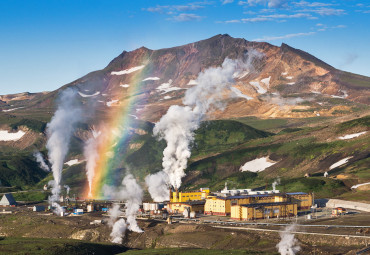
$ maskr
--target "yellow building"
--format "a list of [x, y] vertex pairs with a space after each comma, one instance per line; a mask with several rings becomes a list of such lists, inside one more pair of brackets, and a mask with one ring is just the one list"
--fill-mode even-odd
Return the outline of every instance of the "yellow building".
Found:
[[291, 217], [297, 215], [297, 205], [289, 202], [277, 202], [273, 203], [261, 203], [251, 204], [235, 205], [231, 207], [231, 218], [235, 220], [246, 220], [263, 219], [281, 217]]
[[169, 212], [174, 213], [183, 213], [186, 208], [189, 208], [190, 211], [194, 211], [198, 213], [202, 213], [204, 212], [204, 208], [205, 200], [199, 200], [197, 201], [179, 202], [171, 202], [167, 204], [167, 208]]
[[231, 213], [231, 207], [237, 205], [248, 204], [269, 203], [286, 202], [288, 198], [284, 195], [280, 194], [258, 194], [254, 195], [250, 195], [230, 196], [223, 197], [217, 196], [209, 196], [207, 197], [204, 210], [205, 214], [212, 215], [229, 216]]
[[313, 199], [312, 194], [308, 194], [303, 192], [295, 192], [293, 193], [287, 193], [285, 194], [289, 197], [289, 201], [293, 203], [297, 203], [298, 211], [305, 211], [310, 210], [313, 204]]
[[198, 191], [182, 192], [172, 192], [171, 190], [170, 197], [170, 201], [171, 203], [176, 202], [184, 202], [198, 200], [206, 199], [210, 191], [209, 188], [202, 188]]

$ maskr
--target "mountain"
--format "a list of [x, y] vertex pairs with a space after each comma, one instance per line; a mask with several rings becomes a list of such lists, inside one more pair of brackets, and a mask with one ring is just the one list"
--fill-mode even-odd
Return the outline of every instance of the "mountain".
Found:
[[[241, 68], [235, 73], [234, 94], [224, 111], [215, 111], [207, 116], [207, 120], [196, 133], [196, 138], [192, 148], [192, 154], [184, 181], [185, 187], [192, 188], [207, 185], [213, 188], [220, 188], [226, 180], [236, 187], [248, 186], [259, 187], [279, 176], [285, 180], [287, 189], [294, 189], [292, 182], [301, 188], [326, 190], [322, 187], [337, 187], [345, 193], [350, 185], [370, 179], [368, 166], [369, 150], [368, 133], [364, 133], [361, 137], [343, 141], [337, 137], [367, 131], [369, 124], [370, 78], [338, 70], [310, 54], [283, 44], [279, 47], [263, 42], [253, 42], [224, 35], [218, 35], [208, 39], [173, 48], [152, 50], [142, 47], [130, 52], [123, 52], [109, 63], [104, 69], [93, 72], [54, 91], [38, 93], [24, 93], [0, 96], [0, 131], [25, 132], [19, 140], [0, 141], [0, 163], [6, 171], [0, 178], [3, 184], [26, 185], [43, 185], [51, 176], [40, 182], [44, 176], [37, 167], [32, 166], [36, 178], [30, 178], [30, 170], [15, 181], [6, 179], [15, 164], [13, 158], [18, 158], [18, 169], [24, 169], [34, 150], [40, 150], [45, 154], [45, 126], [54, 113], [59, 92], [70, 86], [78, 90], [80, 99], [86, 110], [94, 107], [93, 117], [80, 125], [72, 140], [71, 150], [68, 159], [75, 158], [83, 159], [82, 147], [89, 128], [107, 120], [112, 112], [116, 112], [128, 105], [132, 108], [130, 114], [135, 124], [121, 152], [123, 160], [143, 178], [148, 172], [160, 171], [162, 152], [165, 144], [153, 138], [153, 123], [159, 120], [171, 105], [181, 105], [183, 96], [188, 89], [195, 85], [199, 73], [210, 67], [220, 66], [226, 58], [248, 60], [247, 55], [256, 54], [248, 70]], [[77, 188], [85, 182], [84, 163], [67, 167], [64, 174], [66, 182]], [[245, 162], [268, 156], [270, 161], [278, 162], [260, 173], [240, 172], [240, 168]], [[335, 176], [342, 172], [347, 177], [346, 181], [321, 178], [333, 163], [350, 156], [350, 164], [334, 170]], [[310, 180], [302, 179], [305, 173], [318, 176]]]

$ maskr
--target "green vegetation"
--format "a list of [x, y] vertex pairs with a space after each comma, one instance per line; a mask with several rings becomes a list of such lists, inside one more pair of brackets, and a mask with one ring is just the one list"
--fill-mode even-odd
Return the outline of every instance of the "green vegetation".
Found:
[[47, 173], [38, 167], [38, 163], [34, 161], [34, 160], [31, 156], [18, 154], [20, 155], [9, 156], [7, 157], [2, 157], [0, 160], [0, 181], [3, 186], [18, 186], [22, 187], [35, 185], [47, 175]]
[[288, 120], [286, 119], [276, 119], [278, 118], [272, 119], [259, 119], [256, 117], [244, 117], [246, 118], [241, 118], [235, 119], [238, 121], [242, 123], [252, 127], [256, 129], [267, 131], [273, 130], [273, 129], [285, 127], [288, 123]]
[[30, 192], [20, 192], [14, 193], [12, 194], [15, 200], [18, 201], [42, 201], [47, 199], [48, 197], [48, 193], [41, 191], [32, 191]]
[[310, 192], [315, 192], [315, 198], [322, 198], [333, 197], [337, 195], [341, 194], [349, 190], [342, 181], [328, 178], [320, 177], [312, 177], [306, 178], [302, 177], [302, 178], [287, 179], [283, 179], [280, 185], [277, 186], [277, 189], [284, 192], [295, 192], [300, 191], [309, 193]]
[[253, 128], [249, 126], [236, 121], [226, 120], [217, 120], [213, 121], [203, 122], [199, 129], [195, 133], [195, 141], [194, 145], [192, 149], [192, 153], [193, 157], [200, 155], [206, 155], [212, 152], [216, 152], [223, 151], [227, 149], [241, 144], [247, 141], [255, 139], [267, 137], [273, 134], [266, 132]]
[[345, 122], [342, 123], [337, 126], [338, 133], [343, 131], [346, 130], [356, 127], [360, 126], [365, 127], [369, 127], [370, 125], [370, 115], [360, 118]]
[[34, 131], [39, 132], [44, 132], [44, 131], [46, 127], [46, 123], [38, 120], [32, 119], [21, 119], [21, 120], [14, 123], [9, 126], [13, 129], [16, 129], [21, 126], [25, 126]]
[[50, 239], [32, 238], [28, 238], [0, 237], [0, 254], [3, 255], [13, 254], [46, 255], [52, 255], [67, 254], [74, 255], [97, 254], [107, 255], [116, 254], [123, 252], [127, 250], [125, 247], [118, 245], [95, 243], [86, 242], [68, 239]]

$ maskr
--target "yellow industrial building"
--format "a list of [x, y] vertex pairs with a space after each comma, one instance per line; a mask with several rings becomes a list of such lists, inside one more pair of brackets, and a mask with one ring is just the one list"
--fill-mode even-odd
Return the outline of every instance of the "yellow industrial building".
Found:
[[274, 218], [287, 217], [291, 217], [297, 215], [297, 205], [289, 202], [278, 202], [274, 203], [266, 203], [248, 204], [231, 206], [231, 219], [238, 220], [246, 220], [265, 219]]
[[290, 202], [295, 203], [297, 203], [297, 210], [300, 211], [305, 211], [310, 210], [313, 204], [313, 199], [312, 194], [310, 194], [302, 192], [296, 192], [292, 193], [286, 193], [288, 196], [290, 200]]
[[171, 191], [170, 194], [170, 201], [167, 206], [168, 210], [172, 212], [177, 213], [182, 213], [188, 207], [190, 211], [194, 211], [199, 213], [203, 213], [204, 212], [204, 208], [205, 200], [209, 194], [210, 192], [209, 188], [202, 188], [198, 191], [181, 192], [175, 191]]
[[198, 200], [206, 199], [208, 195], [210, 192], [209, 188], [202, 188], [198, 191], [182, 192], [175, 191], [171, 191], [170, 194], [170, 201], [171, 203], [176, 202], [184, 202]]
[[168, 210], [172, 213], [183, 213], [185, 209], [189, 209], [190, 212], [193, 211], [197, 213], [204, 213], [204, 208], [205, 200], [200, 200], [196, 201], [181, 202], [177, 202], [169, 203], [167, 206]]
[[234, 206], [242, 206], [260, 204], [276, 204], [283, 203], [290, 204], [294, 207], [292, 210], [295, 216], [299, 210], [308, 210], [312, 205], [312, 198], [311, 194], [300, 192], [296, 193], [287, 193], [283, 194], [281, 193], [259, 194], [242, 195], [234, 196], [209, 196], [207, 197], [204, 210], [205, 214], [212, 215], [228, 216], [231, 215], [231, 208]]

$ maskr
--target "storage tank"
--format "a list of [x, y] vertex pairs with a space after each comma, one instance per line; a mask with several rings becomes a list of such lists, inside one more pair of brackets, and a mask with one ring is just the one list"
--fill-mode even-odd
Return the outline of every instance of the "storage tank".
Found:
[[150, 211], [150, 203], [143, 203], [143, 210], [146, 211]]
[[190, 214], [190, 218], [196, 218], [196, 212], [195, 211], [191, 211]]
[[93, 212], [94, 210], [94, 205], [93, 204], [89, 204], [87, 207], [87, 212]]
[[150, 203], [150, 211], [154, 211], [159, 209], [159, 207], [157, 203]]

